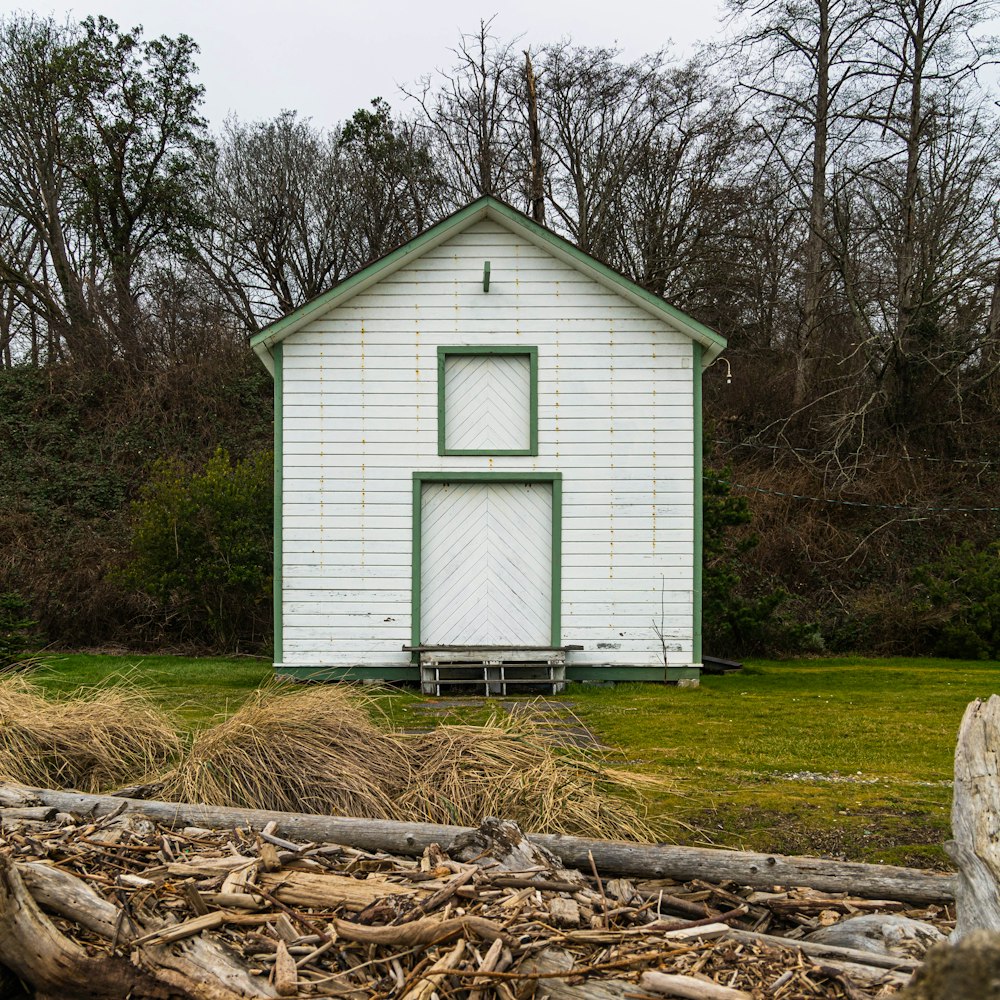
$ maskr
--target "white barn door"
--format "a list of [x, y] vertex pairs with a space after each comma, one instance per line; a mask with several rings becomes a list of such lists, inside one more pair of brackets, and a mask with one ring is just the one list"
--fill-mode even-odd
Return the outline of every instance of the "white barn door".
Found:
[[551, 641], [552, 560], [552, 488], [550, 483], [489, 482], [424, 483], [421, 504], [421, 643], [427, 645], [521, 645], [548, 646]]

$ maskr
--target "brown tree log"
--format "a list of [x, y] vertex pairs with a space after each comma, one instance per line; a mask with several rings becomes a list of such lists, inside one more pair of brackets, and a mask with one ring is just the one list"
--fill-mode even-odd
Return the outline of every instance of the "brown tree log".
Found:
[[22, 880], [16, 866], [0, 855], [0, 962], [38, 993], [87, 1000], [116, 1000], [129, 995], [167, 999], [191, 996], [162, 983], [117, 955], [90, 956], [83, 947], [65, 937], [42, 912]]
[[[591, 853], [600, 872], [645, 878], [728, 880], [763, 890], [777, 885], [810, 887], [830, 892], [848, 892], [857, 896], [911, 901], [917, 903], [949, 901], [955, 897], [953, 876], [887, 865], [871, 865], [814, 858], [665, 845], [648, 845], [551, 834], [529, 834], [532, 842], [552, 852], [567, 867], [589, 871]], [[263, 828], [269, 821], [277, 821], [284, 837], [306, 841], [336, 843], [361, 849], [416, 856], [433, 842], [449, 848], [458, 836], [472, 834], [472, 828], [431, 824], [335, 817], [128, 799], [42, 789], [19, 789], [62, 811], [100, 816], [125, 804], [128, 809], [174, 827], [197, 826], [220, 829], [239, 827]]]

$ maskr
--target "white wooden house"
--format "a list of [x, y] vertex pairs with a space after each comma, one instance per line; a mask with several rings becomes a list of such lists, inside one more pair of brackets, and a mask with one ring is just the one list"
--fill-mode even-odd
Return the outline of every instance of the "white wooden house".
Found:
[[473, 676], [513, 677], [518, 662], [551, 665], [571, 679], [658, 680], [697, 677], [701, 659], [701, 373], [726, 346], [720, 336], [501, 202], [482, 197], [256, 335], [251, 344], [275, 378], [275, 668], [299, 677], [404, 680], [432, 681], [450, 660], [475, 661]]

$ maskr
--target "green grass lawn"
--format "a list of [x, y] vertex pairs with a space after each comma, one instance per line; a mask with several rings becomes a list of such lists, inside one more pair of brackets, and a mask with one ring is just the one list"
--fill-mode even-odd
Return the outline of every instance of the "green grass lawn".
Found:
[[272, 679], [273, 673], [270, 662], [251, 658], [193, 658], [157, 655], [115, 655], [74, 654], [48, 656], [43, 667], [31, 673], [31, 680], [55, 696], [65, 695], [82, 688], [125, 680], [147, 691], [167, 710], [192, 727], [206, 724], [219, 714], [233, 712], [256, 688]]
[[940, 845], [948, 836], [954, 746], [960, 721], [968, 701], [1000, 691], [1000, 664], [921, 659], [834, 659], [790, 662], [755, 662], [741, 674], [705, 678], [698, 689], [629, 685], [616, 688], [574, 688], [570, 695], [580, 716], [601, 738], [624, 749], [639, 771], [671, 775], [681, 796], [664, 792], [654, 797], [654, 808], [698, 827], [705, 839], [721, 844], [792, 853], [824, 853], [886, 863], [946, 864]]
[[[1000, 690], [1000, 664], [921, 659], [834, 659], [752, 663], [741, 674], [704, 678], [699, 689], [633, 684], [614, 687], [574, 685], [561, 699], [601, 741], [622, 749], [623, 767], [664, 779], [663, 788], [648, 791], [651, 811], [692, 828], [679, 827], [678, 840], [793, 853], [822, 853], [874, 861], [934, 865], [946, 863], [938, 844], [947, 837], [952, 763], [957, 728], [967, 702]], [[55, 695], [127, 675], [190, 726], [200, 726], [221, 712], [232, 711], [271, 675], [269, 663], [247, 659], [191, 659], [178, 657], [73, 655], [57, 657], [32, 677]], [[388, 715], [400, 724], [410, 724], [420, 698], [412, 693], [394, 693], [382, 699]], [[480, 718], [490, 707], [479, 706], [455, 713], [462, 720]]]

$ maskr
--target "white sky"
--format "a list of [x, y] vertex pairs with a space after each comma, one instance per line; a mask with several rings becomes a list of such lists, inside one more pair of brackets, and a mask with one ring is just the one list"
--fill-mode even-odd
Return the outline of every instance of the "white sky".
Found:
[[342, 120], [377, 96], [385, 97], [396, 110], [405, 107], [399, 88], [436, 69], [450, 67], [460, 33], [477, 31], [479, 22], [496, 14], [492, 32], [504, 42], [523, 34], [522, 48], [570, 37], [574, 42], [592, 46], [617, 44], [629, 58], [667, 46], [679, 57], [691, 54], [699, 43], [711, 40], [721, 27], [721, 0], [618, 0], [572, 4], [569, 0], [494, 0], [481, 11], [457, 0], [288, 0], [284, 4], [266, 0], [132, 0], [104, 0], [59, 4], [26, 0], [0, 0], [0, 13], [27, 11], [79, 20], [88, 15], [106, 14], [125, 28], [143, 24], [147, 36], [187, 33], [200, 45], [199, 76], [206, 89], [204, 110], [214, 128], [232, 111], [243, 119], [267, 119], [284, 109], [295, 109], [323, 127]]

